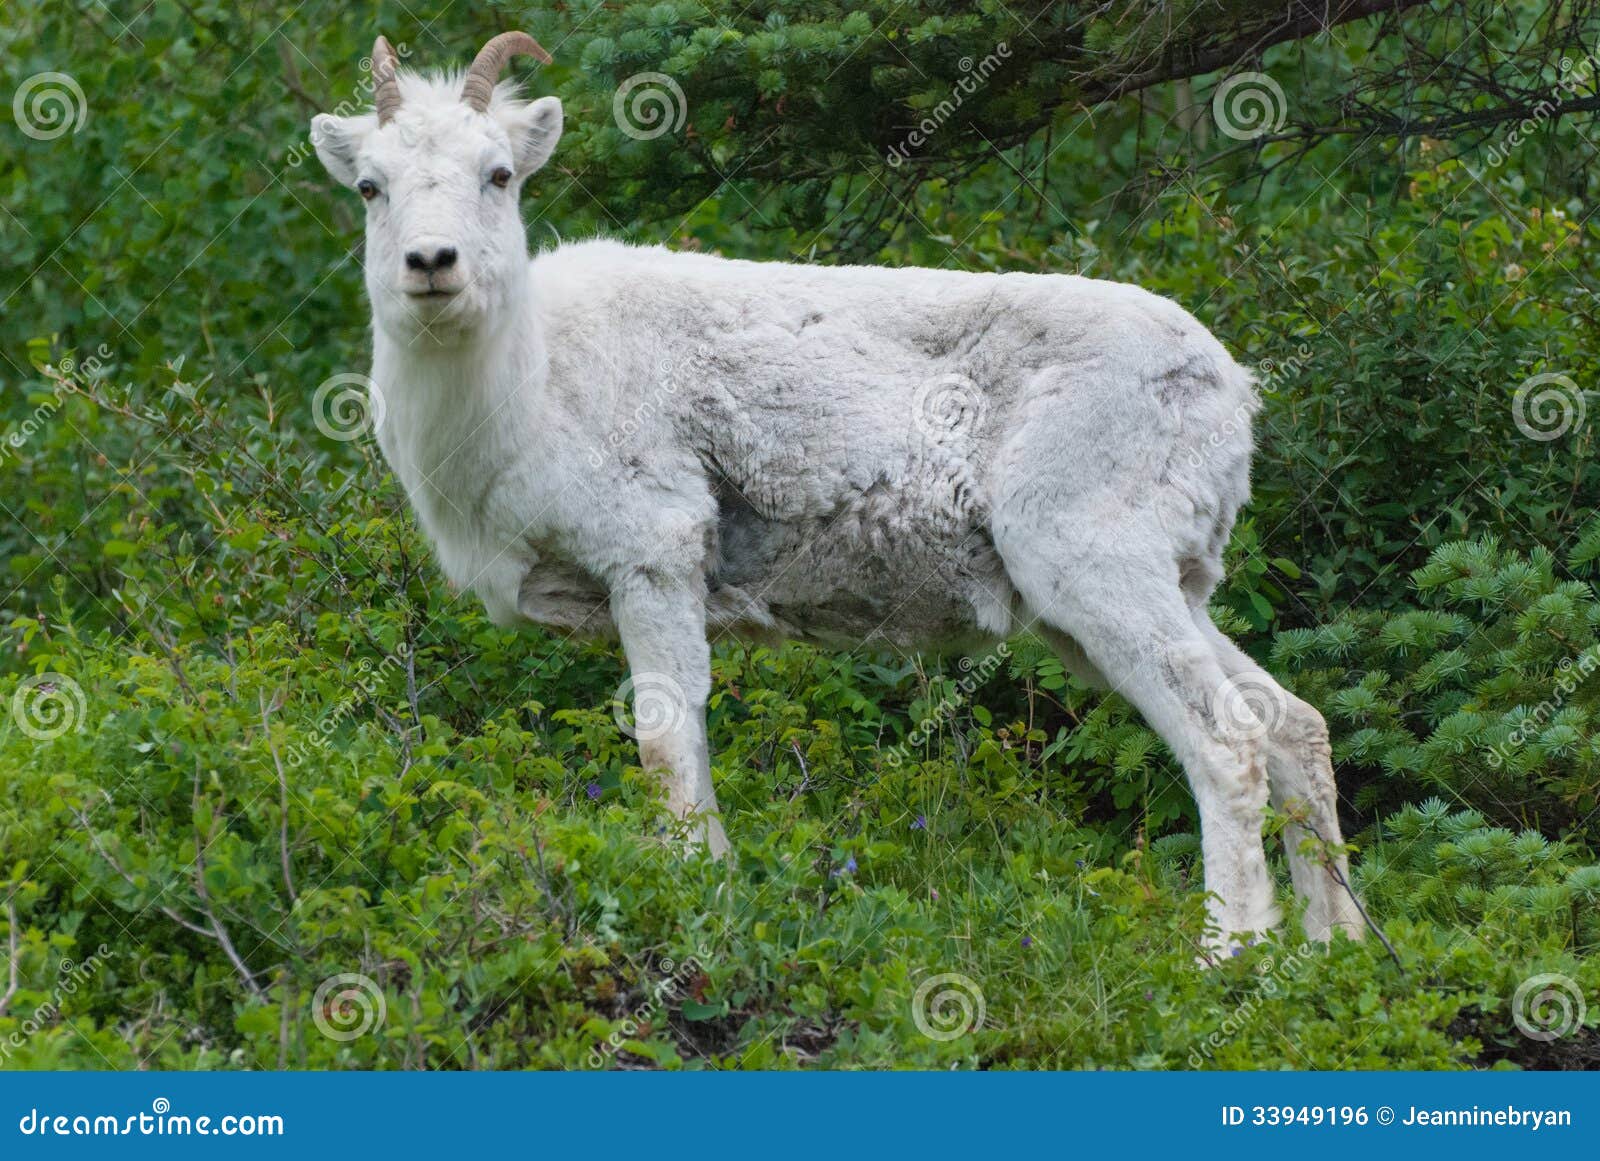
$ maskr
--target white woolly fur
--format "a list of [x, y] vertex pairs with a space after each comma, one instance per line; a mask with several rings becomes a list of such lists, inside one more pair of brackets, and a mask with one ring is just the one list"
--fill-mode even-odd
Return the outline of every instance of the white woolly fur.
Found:
[[[1206, 611], [1236, 512], [1247, 498], [1255, 394], [1248, 373], [1180, 306], [1131, 286], [1070, 276], [751, 262], [594, 239], [528, 257], [517, 194], [556, 148], [562, 109], [553, 97], [525, 103], [501, 85], [485, 115], [461, 103], [459, 77], [400, 73], [400, 111], [381, 128], [373, 115], [315, 118], [312, 137], [331, 174], [368, 195], [366, 279], [373, 310], [373, 378], [386, 406], [378, 439], [452, 583], [478, 594], [493, 619], [620, 636], [630, 664], [644, 765], [660, 770], [669, 806], [720, 854], [726, 844], [712, 788], [704, 722], [710, 640], [725, 632], [889, 649], [970, 649], [1025, 630], [1041, 634], [1076, 672], [1124, 693], [1183, 761], [1200, 809], [1215, 942], [1274, 926], [1279, 915], [1261, 841], [1262, 810], [1270, 799], [1299, 807], [1324, 840], [1339, 841], [1333, 778], [1324, 722], [1217, 631]], [[1299, 855], [1300, 827], [1289, 828], [1291, 865], [1313, 935], [1360, 930], [1359, 913], [1323, 863]]]

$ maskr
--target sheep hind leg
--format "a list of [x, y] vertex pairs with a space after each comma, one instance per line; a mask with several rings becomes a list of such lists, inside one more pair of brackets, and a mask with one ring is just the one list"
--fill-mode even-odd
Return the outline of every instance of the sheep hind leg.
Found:
[[1191, 618], [1160, 528], [1133, 512], [1106, 535], [1081, 530], [1105, 526], [1104, 513], [1063, 513], [1045, 529], [1032, 522], [996, 523], [996, 544], [1013, 583], [1036, 619], [1075, 643], [1109, 687], [1125, 696], [1163, 738], [1185, 769], [1200, 813], [1206, 889], [1212, 922], [1208, 940], [1213, 950], [1224, 950], [1235, 940], [1275, 928], [1280, 920], [1262, 841], [1262, 823], [1268, 796], [1264, 743], [1251, 730], [1218, 715], [1214, 705], [1227, 679], [1214, 651]]
[[1317, 840], [1313, 846], [1342, 844], [1330, 743], [1325, 719], [1314, 707], [1290, 693], [1214, 625], [1204, 607], [1194, 607], [1192, 618], [1209, 641], [1229, 681], [1229, 699], [1235, 703], [1249, 703], [1265, 727], [1270, 798], [1275, 808], [1303, 818], [1305, 825], [1289, 823], [1282, 834], [1294, 888], [1306, 905], [1303, 924], [1308, 937], [1319, 942], [1327, 942], [1335, 928], [1358, 940], [1364, 935], [1365, 921], [1350, 889], [1347, 856], [1314, 851], [1312, 855], [1301, 853], [1308, 837]]

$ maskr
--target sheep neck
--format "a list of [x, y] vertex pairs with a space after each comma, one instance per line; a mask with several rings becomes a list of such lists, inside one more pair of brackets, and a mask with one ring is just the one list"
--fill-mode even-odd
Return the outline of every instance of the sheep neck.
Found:
[[543, 321], [527, 276], [481, 329], [449, 343], [427, 340], [400, 342], [381, 325], [374, 326], [373, 380], [383, 397], [384, 416], [377, 435], [385, 455], [414, 499], [420, 498], [423, 483], [437, 490], [447, 478], [462, 486], [461, 471], [498, 464], [519, 448], [525, 451], [548, 373]]

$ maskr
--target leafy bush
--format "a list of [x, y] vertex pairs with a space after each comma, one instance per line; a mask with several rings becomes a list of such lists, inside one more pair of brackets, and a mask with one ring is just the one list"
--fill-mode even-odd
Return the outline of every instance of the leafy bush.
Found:
[[[1194, 965], [1204, 912], [1192, 800], [1165, 748], [1123, 701], [1086, 691], [1033, 639], [968, 663], [725, 645], [717, 649], [710, 729], [736, 857], [722, 866], [677, 852], [614, 711], [624, 663], [615, 649], [496, 628], [442, 583], [372, 443], [318, 431], [315, 386], [367, 363], [356, 210], [309, 158], [309, 114], [363, 98], [355, 63], [371, 44], [371, 10], [215, 1], [152, 5], [119, 34], [110, 10], [15, 0], [0, 31], [10, 82], [69, 64], [90, 105], [82, 131], [52, 143], [0, 122], [0, 269], [6, 327], [0, 361], [0, 621], [0, 918], [6, 957], [0, 1060], [7, 1067], [1444, 1067], [1581, 1062], [1592, 1027], [1539, 1055], [1510, 1019], [1518, 986], [1552, 971], [1596, 993], [1597, 653], [1600, 471], [1593, 418], [1547, 440], [1518, 425], [1518, 387], [1539, 373], [1595, 381], [1593, 172], [1562, 157], [1570, 120], [1482, 173], [1427, 141], [1394, 163], [1347, 141], [1233, 194], [1159, 158], [1165, 193], [1129, 199], [1125, 184], [1152, 168], [1144, 132], [1169, 120], [1160, 100], [1128, 102], [999, 157], [985, 138], [962, 179], [872, 193], [833, 177], [832, 139], [873, 140], [880, 95], [924, 109], [965, 47], [984, 47], [1012, 10], [912, 13], [877, 37], [841, 4], [790, 18], [730, 5], [726, 29], [693, 31], [676, 5], [508, 5], [384, 19], [433, 64], [513, 23], [576, 36], [539, 83], [563, 92], [572, 136], [524, 203], [534, 246], [597, 230], [737, 255], [1079, 273], [1138, 282], [1188, 305], [1258, 372], [1265, 396], [1254, 502], [1236, 529], [1215, 615], [1331, 719], [1358, 884], [1388, 941], [1304, 949], [1295, 929], [1208, 972]], [[693, 79], [693, 133], [639, 143], [611, 121], [616, 81], [667, 62]], [[988, 90], [966, 112], [1012, 124], [1061, 94], [1056, 60], [1015, 58], [1022, 91]], [[1351, 78], [1351, 50], [1318, 38], [1300, 92], [1324, 98]], [[1144, 32], [1099, 9], [1082, 40], [1091, 57], [1145, 52]], [[743, 156], [772, 127], [772, 154]]]
[[[79, 630], [68, 615], [14, 626], [47, 686], [28, 686], [70, 716], [0, 724], [0, 759], [11, 793], [0, 811], [10, 932], [18, 942], [23, 985], [0, 1025], [14, 1067], [610, 1067], [982, 1065], [1009, 1067], [1454, 1067], [1526, 1045], [1509, 1026], [1509, 998], [1526, 977], [1555, 969], [1593, 986], [1597, 868], [1583, 843], [1491, 828], [1481, 813], [1409, 806], [1359, 839], [1358, 883], [1400, 957], [1397, 966], [1375, 940], [1317, 951], [1290, 934], [1210, 973], [1194, 968], [1204, 911], [1186, 796], [1159, 744], [1120, 703], [1079, 690], [1029, 641], [1012, 644], [1007, 681], [992, 663], [936, 671], [790, 648], [721, 647], [711, 731], [736, 857], [726, 866], [676, 852], [609, 703], [623, 667], [613, 651], [491, 628], [470, 604], [415, 579], [415, 532], [368, 509], [368, 494], [344, 487], [306, 517], [218, 508], [195, 529], [145, 527], [122, 558], [130, 578], [159, 558], [181, 599], [150, 603], [129, 580], [130, 631]], [[1532, 672], [1549, 659], [1527, 643], [1551, 623], [1571, 638], [1588, 614], [1555, 616], [1535, 576], [1483, 631]], [[1421, 579], [1443, 599], [1510, 591], [1487, 580], [1520, 564], [1483, 544], [1448, 546]], [[930, 979], [964, 997], [979, 1026], [954, 1040], [930, 1037]], [[1437, 644], [1393, 630], [1363, 647], [1412, 680]], [[183, 546], [212, 536], [238, 539], [243, 578], [213, 572]], [[1360, 688], [1352, 651], [1337, 669], [1300, 669], [1299, 681]], [[335, 571], [304, 567], [352, 528], [365, 533]], [[1277, 638], [1300, 665], [1302, 633]]]
[[[1430, 805], [1395, 816], [1363, 860], [1360, 883], [1398, 950], [1405, 978], [1374, 942], [1314, 950], [1289, 941], [1254, 949], [1215, 973], [1193, 967], [1201, 917], [1190, 838], [1141, 845], [1069, 819], [1077, 811], [1043, 791], [1044, 771], [1021, 775], [1023, 794], [948, 759], [911, 763], [857, 783], [820, 726], [765, 773], [722, 759], [738, 852], [731, 866], [684, 858], [649, 835], [662, 818], [639, 784], [608, 712], [555, 728], [533, 700], [458, 735], [431, 713], [409, 721], [403, 669], [389, 669], [331, 746], [314, 696], [275, 703], [282, 688], [358, 688], [372, 667], [337, 668], [330, 651], [285, 653], [286, 641], [266, 632], [224, 658], [139, 656], [66, 639], [54, 660], [84, 689], [88, 727], [41, 743], [10, 730], [0, 744], [15, 793], [0, 816], [25, 983], [0, 1033], [19, 1032], [43, 1004], [56, 1008], [7, 1055], [10, 1066], [558, 1066], [615, 1065], [890, 1065], [977, 1062], [1006, 1066], [1449, 1066], [1472, 1061], [1482, 1044], [1450, 1030], [1466, 1009], [1503, 1017], [1511, 991], [1533, 971], [1561, 968], [1593, 986], [1595, 876], [1570, 845], [1485, 829], [1480, 818]], [[944, 1042], [918, 1033], [916, 993], [925, 979], [954, 972], [982, 994], [987, 1018], [971, 1035]], [[765, 726], [722, 725], [723, 753], [754, 757]], [[696, 965], [666, 1000], [656, 998], [666, 961]], [[85, 984], [62, 996], [63, 962], [97, 962]], [[816, 658], [788, 651], [763, 663], [797, 678]], [[589, 791], [601, 771], [621, 776], [614, 790]]]
[[[1600, 600], [1590, 582], [1561, 578], [1557, 559], [1544, 549], [1525, 555], [1502, 548], [1493, 537], [1441, 546], [1413, 578], [1426, 607], [1394, 613], [1352, 612], [1315, 630], [1286, 630], [1274, 640], [1273, 659], [1293, 672], [1301, 694], [1323, 707], [1335, 728], [1335, 755], [1357, 790], [1353, 801], [1363, 809], [1383, 809], [1433, 793], [1470, 805], [1499, 823], [1596, 841], [1595, 817], [1600, 804]], [[1600, 521], [1593, 521], [1567, 557], [1572, 573], [1593, 573], [1600, 537]]]

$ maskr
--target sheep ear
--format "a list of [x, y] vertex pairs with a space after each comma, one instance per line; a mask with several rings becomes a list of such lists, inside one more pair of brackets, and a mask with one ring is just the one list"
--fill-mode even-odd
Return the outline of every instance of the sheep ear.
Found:
[[377, 126], [377, 118], [373, 113], [347, 117], [319, 114], [312, 119], [310, 136], [318, 156], [331, 176], [342, 185], [353, 188], [358, 181], [357, 160], [360, 147], [366, 137]]
[[545, 164], [553, 152], [562, 132], [563, 114], [560, 99], [547, 95], [524, 106], [501, 114], [502, 122], [510, 137], [514, 155], [517, 178], [524, 178], [535, 172]]

